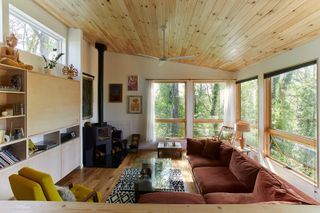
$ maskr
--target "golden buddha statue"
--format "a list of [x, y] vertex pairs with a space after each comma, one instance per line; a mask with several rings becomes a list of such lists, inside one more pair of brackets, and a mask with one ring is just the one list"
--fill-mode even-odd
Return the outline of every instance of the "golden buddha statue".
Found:
[[17, 39], [13, 33], [10, 34], [10, 35], [6, 37], [6, 46], [1, 47], [0, 63], [8, 65], [22, 68], [26, 69], [31, 70], [34, 68], [32, 67], [34, 66], [25, 64], [19, 60], [19, 53], [17, 49], [15, 48], [17, 44]]

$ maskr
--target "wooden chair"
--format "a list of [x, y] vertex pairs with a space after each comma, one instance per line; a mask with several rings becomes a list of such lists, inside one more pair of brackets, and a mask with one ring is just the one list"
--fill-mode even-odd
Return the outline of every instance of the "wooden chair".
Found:
[[233, 141], [234, 136], [235, 132], [233, 127], [226, 126], [222, 126], [220, 130], [218, 137], [217, 135], [217, 140], [222, 141], [228, 141], [230, 143], [234, 142]]
[[138, 152], [139, 147], [140, 135], [141, 134], [132, 134], [131, 138], [130, 151], [133, 152]]
[[[25, 167], [19, 170], [18, 174], [12, 174], [9, 178], [10, 185], [14, 195], [17, 200], [25, 200], [48, 201], [63, 201], [61, 197], [55, 187], [52, 178], [49, 174], [27, 167]], [[82, 185], [78, 184], [70, 184], [69, 187], [76, 199], [76, 201], [83, 202], [101, 202], [101, 193], [95, 191]]]

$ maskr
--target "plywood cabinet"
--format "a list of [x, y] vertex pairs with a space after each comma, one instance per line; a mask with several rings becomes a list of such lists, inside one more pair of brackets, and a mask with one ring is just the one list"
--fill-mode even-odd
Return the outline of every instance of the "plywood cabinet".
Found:
[[28, 72], [27, 77], [27, 116], [28, 135], [30, 136], [57, 129], [79, 123], [80, 115], [80, 82], [46, 75], [39, 73]]
[[55, 182], [59, 181], [61, 178], [61, 146], [58, 146], [51, 149], [40, 154], [34, 156], [28, 160], [27, 165], [28, 166], [33, 168], [47, 173], [50, 174], [54, 181]]
[[81, 157], [81, 150], [80, 139], [79, 137], [61, 145], [61, 169], [62, 177], [66, 176], [68, 174], [73, 170], [79, 166], [81, 162], [80, 163]]
[[[73, 170], [81, 165], [81, 142], [79, 133], [80, 131], [80, 82], [76, 81], [8, 66], [0, 64], [0, 130], [5, 130], [5, 134], [8, 134], [16, 129], [22, 129], [23, 134], [18, 137], [12, 137], [9, 142], [0, 143], [0, 152], [9, 150], [20, 160], [5, 167], [0, 166], [0, 200], [13, 198], [13, 196], [8, 178], [12, 174], [17, 173], [22, 167], [27, 166], [49, 173], [52, 177], [55, 183]], [[50, 148], [34, 152], [30, 152], [28, 145], [29, 139], [38, 145], [43, 142], [50, 142]], [[2, 85], [9, 85], [13, 76], [18, 75], [21, 77], [21, 88], [18, 90], [8, 87], [2, 87]], [[23, 106], [19, 113], [7, 116], [1, 116], [1, 112], [15, 105]], [[71, 140], [61, 143], [61, 135], [73, 132]]]

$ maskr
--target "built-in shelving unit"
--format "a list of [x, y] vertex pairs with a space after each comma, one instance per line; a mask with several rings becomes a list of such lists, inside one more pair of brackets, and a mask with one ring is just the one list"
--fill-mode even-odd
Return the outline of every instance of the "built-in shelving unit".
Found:
[[[9, 199], [12, 195], [8, 177], [24, 166], [29, 166], [50, 173], [54, 181], [58, 181], [73, 170], [81, 165], [80, 123], [80, 82], [75, 80], [68, 79], [0, 64], [0, 159], [2, 152], [8, 154], [12, 159], [6, 159], [11, 162], [0, 168], [0, 199]], [[43, 150], [34, 152], [29, 147], [30, 141], [37, 145], [50, 143], [50, 146], [42, 146]], [[20, 76], [21, 83], [19, 88], [12, 88], [12, 78], [18, 79], [16, 76]], [[69, 140], [61, 142], [61, 136], [72, 135]], [[6, 134], [6, 143], [2, 138], [1, 133]], [[2, 116], [3, 111], [7, 112]]]
[[[26, 118], [24, 113], [24, 109], [26, 105], [26, 70], [4, 65], [0, 65], [0, 134], [0, 166], [1, 170], [14, 165], [19, 162], [27, 159], [26, 146], [26, 141], [27, 141], [25, 133], [26, 131]], [[3, 112], [4, 116], [1, 116]]]
[[12, 116], [4, 116], [0, 117], [0, 120], [5, 119], [12, 119], [16, 118], [25, 117], [25, 115], [14, 115]]

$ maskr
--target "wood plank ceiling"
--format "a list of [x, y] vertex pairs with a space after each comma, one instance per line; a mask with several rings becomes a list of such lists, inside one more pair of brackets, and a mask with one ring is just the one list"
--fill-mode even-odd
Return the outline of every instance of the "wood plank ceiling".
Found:
[[33, 0], [38, 4], [69, 27], [82, 29], [87, 40], [94, 42], [102, 42], [108, 46], [108, 51], [135, 55], [140, 54], [150, 55], [158, 57], [162, 57], [162, 37], [160, 26], [164, 24], [167, 26], [166, 37], [166, 48], [165, 55], [168, 57], [188, 55], [195, 55], [194, 59], [180, 60], [179, 62], [229, 71], [237, 71], [246, 66], [281, 52], [288, 51], [295, 47], [313, 39], [320, 35], [320, 0], [315, 0]]

